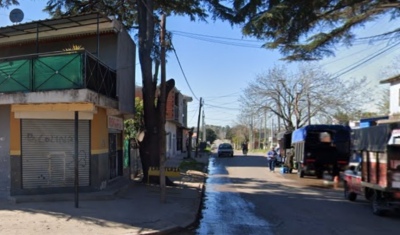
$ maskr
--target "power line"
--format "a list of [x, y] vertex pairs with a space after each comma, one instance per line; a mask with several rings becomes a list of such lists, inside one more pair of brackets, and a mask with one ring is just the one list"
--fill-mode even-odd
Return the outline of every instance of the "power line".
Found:
[[235, 92], [227, 95], [215, 96], [204, 97], [210, 99], [215, 99], [227, 97], [230, 97], [240, 93], [240, 91], [237, 91], [239, 92]]
[[[321, 66], [325, 66], [339, 61], [351, 57], [355, 55], [360, 54], [366, 51], [365, 47], [364, 49], [363, 47], [362, 49], [346, 56], [344, 56], [340, 58], [338, 58], [334, 60], [324, 63], [321, 64]], [[368, 47], [367, 50], [370, 49], [374, 48], [372, 47]], [[384, 42], [377, 44], [378, 45], [382, 44]]]
[[258, 40], [248, 40], [244, 39], [230, 38], [217, 36], [201, 34], [192, 33], [181, 31], [175, 30], [171, 30], [171, 32], [179, 34], [180, 36], [189, 35], [187, 36], [199, 37], [210, 38], [215, 39], [215, 38], [219, 39], [235, 41], [241, 41], [241, 42], [245, 41], [255, 43], [260, 43], [260, 41]]
[[172, 40], [170, 39], [171, 46], [176, 58], [181, 71], [186, 82], [186, 83], [188, 86], [192, 94], [195, 98], [198, 102], [199, 101], [198, 97], [195, 95], [188, 81], [184, 71], [182, 67], [181, 63], [179, 59], [175, 48], [172, 43]]
[[[398, 42], [390, 46], [380, 50], [380, 51], [370, 56], [365, 57], [352, 65], [348, 66], [340, 71], [336, 73], [335, 77], [338, 77], [343, 75], [353, 70], [371, 60], [384, 53], [400, 44], [400, 42]], [[367, 58], [368, 57], [370, 58]]]
[[230, 110], [238, 110], [238, 108], [234, 108], [230, 107], [232, 108], [228, 107], [216, 106], [215, 105], [205, 104], [205, 105], [210, 107], [213, 108], [223, 109]]
[[[191, 122], [196, 115], [197, 114], [197, 110], [196, 112], [193, 112], [193, 114], [188, 123]], [[197, 108], [198, 110], [198, 105]]]
[[243, 43], [228, 42], [217, 38], [218, 39], [204, 35], [205, 36], [188, 35], [177, 33], [174, 35], [186, 37], [203, 41], [214, 43], [222, 44], [232, 46], [237, 46], [241, 47], [252, 48], [263, 49], [262, 45], [255, 45]]

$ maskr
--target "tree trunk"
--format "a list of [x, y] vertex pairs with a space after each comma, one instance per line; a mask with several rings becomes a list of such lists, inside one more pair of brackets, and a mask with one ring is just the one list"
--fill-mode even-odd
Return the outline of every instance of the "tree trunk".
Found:
[[[152, 69], [152, 65], [153, 61], [151, 55], [153, 47], [154, 31], [155, 21], [154, 23], [153, 6], [153, 0], [143, 0], [137, 2], [138, 6], [138, 17], [139, 25], [138, 29], [139, 41], [139, 58], [141, 66], [142, 78], [143, 106], [145, 133], [143, 140], [140, 145], [140, 154], [143, 171], [143, 181], [147, 183], [148, 175], [148, 171], [149, 167], [160, 167], [160, 156], [162, 152], [165, 156], [165, 104], [163, 108], [159, 106], [161, 101], [160, 95], [163, 95], [164, 103], [170, 90], [171, 91], [175, 84], [173, 78], [166, 83], [164, 78], [160, 87], [164, 86], [162, 94], [157, 93], [157, 81], [158, 67], [159, 63], [157, 64], [156, 73], [153, 78]], [[150, 181], [153, 183], [159, 183], [159, 177], [150, 177]], [[167, 177], [166, 184], [169, 185], [174, 185]], [[164, 145], [163, 150], [161, 145]]]
[[155, 105], [155, 90], [156, 86], [154, 86], [152, 76], [152, 65], [151, 52], [153, 47], [154, 29], [154, 19], [152, 14], [153, 10], [153, 0], [143, 0], [137, 2], [138, 6], [138, 16], [139, 26], [138, 30], [139, 40], [139, 58], [141, 66], [143, 89], [142, 87], [143, 97], [143, 106], [145, 125], [145, 134], [142, 142], [140, 146], [140, 155], [144, 174], [143, 181], [147, 181], [148, 173], [149, 166], [159, 166], [159, 148], [157, 148], [158, 144], [158, 127], [157, 129], [158, 117]]

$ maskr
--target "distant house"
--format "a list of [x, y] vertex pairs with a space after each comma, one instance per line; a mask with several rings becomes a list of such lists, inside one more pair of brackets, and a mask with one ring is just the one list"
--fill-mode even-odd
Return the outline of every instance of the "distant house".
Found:
[[390, 108], [389, 119], [400, 119], [400, 75], [397, 75], [390, 78], [380, 81], [380, 84], [389, 84], [390, 86]]
[[123, 120], [134, 115], [135, 61], [136, 45], [119, 21], [96, 13], [75, 16], [35, 21], [7, 26], [0, 29], [0, 197], [12, 195], [73, 192], [75, 179], [75, 151], [78, 150], [79, 185], [82, 190], [88, 191], [99, 190], [116, 177], [123, 175], [122, 143], [123, 137]]
[[[187, 146], [189, 133], [189, 129], [187, 126], [187, 119], [188, 103], [192, 101], [191, 97], [183, 95], [177, 88], [173, 88], [168, 95], [166, 103], [166, 119], [165, 130], [167, 135], [166, 138], [166, 157], [171, 158], [175, 157], [187, 151]], [[143, 98], [142, 91], [142, 87], [136, 85], [136, 97]]]
[[165, 125], [167, 136], [166, 145], [166, 154], [167, 158], [175, 157], [178, 155], [187, 151], [187, 142], [188, 134], [189, 130], [187, 126], [187, 121], [188, 103], [192, 101], [191, 97], [184, 95], [175, 87], [168, 95], [166, 105], [166, 127]]
[[360, 119], [359, 126], [361, 128], [373, 126], [376, 126], [378, 122], [378, 121], [382, 120], [386, 120], [389, 119], [389, 116], [378, 116], [380, 117], [376, 117], [364, 118]]

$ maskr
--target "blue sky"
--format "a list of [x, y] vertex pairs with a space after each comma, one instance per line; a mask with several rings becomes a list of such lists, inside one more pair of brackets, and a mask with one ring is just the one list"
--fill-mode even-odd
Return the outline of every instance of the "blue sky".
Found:
[[[191, 22], [187, 17], [168, 17], [166, 24], [167, 30], [174, 32], [172, 44], [173, 42], [181, 67], [174, 53], [169, 53], [167, 60], [167, 78], [175, 78], [176, 86], [183, 94], [193, 97], [193, 102], [189, 105], [188, 126], [197, 126], [197, 122], [200, 96], [204, 99], [205, 124], [224, 126], [236, 124], [239, 111], [239, 99], [242, 92], [249, 82], [254, 80], [257, 75], [265, 72], [276, 65], [284, 64], [278, 51], [256, 48], [263, 43], [250, 38], [243, 38], [239, 27], [231, 27], [229, 23], [220, 21], [198, 22]], [[378, 84], [380, 80], [387, 78], [387, 66], [393, 63], [395, 57], [398, 53], [398, 47], [393, 47], [382, 53], [383, 49], [388, 48], [387, 41], [383, 41], [375, 44], [361, 43], [349, 48], [337, 46], [334, 57], [325, 59], [319, 62], [327, 72], [336, 75], [343, 79], [348, 79], [366, 77], [368, 81], [367, 86], [372, 87], [388, 88]], [[7, 9], [0, 9], [0, 26], [12, 25], [9, 19], [9, 12], [16, 7], [24, 11], [24, 19], [21, 23], [48, 18], [50, 17], [41, 11], [47, 1], [34, 0], [23, 0], [21, 5]], [[390, 22], [386, 19], [380, 19], [369, 24], [363, 29], [357, 30], [357, 37], [363, 37], [373, 35], [395, 28], [398, 22]], [[140, 86], [142, 81], [139, 64], [136, 64], [136, 83]], [[291, 63], [288, 68], [295, 68], [297, 64]], [[371, 103], [362, 105], [372, 107]], [[197, 39], [204, 34], [203, 40]], [[395, 71], [389, 71], [391, 77]], [[374, 54], [382, 51], [380, 55]], [[358, 63], [363, 65], [357, 67]]]

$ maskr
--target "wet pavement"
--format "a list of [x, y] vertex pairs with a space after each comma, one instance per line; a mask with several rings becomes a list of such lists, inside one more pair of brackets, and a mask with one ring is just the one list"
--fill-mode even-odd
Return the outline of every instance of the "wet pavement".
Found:
[[204, 205], [202, 215], [199, 226], [196, 231], [196, 234], [256, 234], [271, 234], [269, 227], [269, 223], [265, 220], [257, 216], [254, 212], [254, 205], [242, 198], [239, 192], [233, 191], [227, 191], [220, 185], [228, 185], [232, 183], [229, 177], [219, 177], [225, 174], [225, 169], [223, 166], [216, 164], [217, 158], [211, 158], [209, 165], [209, 177], [206, 182], [206, 187]]
[[261, 234], [265, 235], [272, 234], [269, 223], [255, 213], [255, 205], [251, 202], [241, 196], [241, 193], [233, 189], [229, 189], [229, 185], [234, 185], [226, 169], [224, 162], [229, 162], [229, 159], [220, 159], [215, 157], [210, 157], [208, 169], [208, 177], [206, 181], [206, 187], [204, 194], [202, 208], [200, 218], [198, 224], [181, 232], [176, 234], [179, 235], [232, 234], [252, 234], [256, 235]]
[[[332, 182], [318, 179], [312, 177], [299, 179], [297, 173], [287, 174], [283, 174], [279, 173], [280, 168], [277, 168], [275, 175], [269, 175], [275, 179], [269, 178], [263, 173], [267, 171], [261, 156], [261, 163], [259, 169], [251, 172], [248, 178], [239, 178], [229, 174], [228, 169], [235, 167], [248, 167], [240, 164], [251, 162], [246, 157], [239, 155], [234, 159], [211, 157], [209, 161], [208, 170], [208, 177], [206, 181], [201, 214], [198, 222], [194, 227], [181, 231], [177, 235], [233, 234], [274, 234], [273, 227], [277, 226], [276, 221], [268, 221], [267, 216], [263, 216], [259, 211], [264, 209], [256, 208], [263, 196], [257, 194], [269, 192], [264, 186], [257, 188], [255, 192], [250, 192], [245, 188], [251, 188], [255, 185], [260, 184], [266, 185], [269, 180], [283, 183], [288, 190], [300, 190], [300, 188], [338, 190], [342, 190], [339, 184], [332, 184]], [[234, 188], [238, 184], [247, 186]]]

